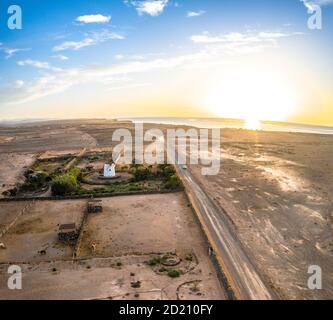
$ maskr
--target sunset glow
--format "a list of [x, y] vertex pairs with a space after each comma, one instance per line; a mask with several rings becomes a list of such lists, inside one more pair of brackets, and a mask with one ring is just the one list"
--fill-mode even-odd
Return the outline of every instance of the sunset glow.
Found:
[[204, 102], [208, 109], [215, 113], [218, 117], [237, 118], [247, 120], [252, 124], [256, 121], [261, 120], [285, 120], [296, 111], [297, 101], [297, 92], [292, 86], [279, 75], [256, 69], [236, 70], [227, 74], [208, 96]]
[[[220, 117], [260, 120], [273, 120], [333, 126], [332, 65], [333, 49], [330, 32], [333, 28], [333, 1], [325, 1], [323, 8], [325, 19], [322, 30], [310, 30], [307, 25], [307, 9], [303, 2], [298, 0], [288, 1], [218, 1], [214, 0], [172, 1], [99, 1], [98, 6], [91, 1], [83, 0], [79, 3], [62, 0], [54, 1], [38, 1], [38, 6], [32, 5], [32, 0], [16, 1], [23, 4], [23, 30], [9, 30], [4, 19], [0, 19], [0, 120], [30, 118], [104, 118], [127, 117]], [[6, 12], [7, 6], [5, 1], [0, 3], [0, 12]]]

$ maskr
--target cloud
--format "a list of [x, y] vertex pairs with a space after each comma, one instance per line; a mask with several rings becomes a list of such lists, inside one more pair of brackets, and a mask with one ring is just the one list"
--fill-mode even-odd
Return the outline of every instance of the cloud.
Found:
[[63, 61], [66, 61], [70, 59], [66, 56], [64, 55], [56, 55], [51, 57], [58, 59], [59, 59]]
[[277, 47], [280, 39], [288, 37], [295, 36], [303, 35], [303, 32], [295, 32], [289, 33], [273, 31], [266, 31], [260, 32], [252, 31], [248, 31], [244, 33], [236, 32], [232, 32], [218, 35], [214, 35], [214, 36], [207, 32], [201, 33], [203, 34], [193, 35], [190, 39], [196, 44], [203, 44], [208, 47], [213, 46], [217, 46], [228, 54], [240, 54], [258, 52], [262, 51], [264, 49]]
[[303, 34], [299, 32], [291, 33], [275, 32], [270, 31], [266, 32], [247, 32], [243, 33], [237, 32], [232, 32], [214, 36], [207, 32], [198, 35], [194, 35], [190, 38], [194, 43], [199, 44], [216, 44], [220, 43], [229, 44], [233, 43], [234, 44], [246, 44], [267, 43], [271, 43], [276, 44], [278, 39], [281, 38], [288, 37], [294, 35], [298, 35]]
[[82, 48], [96, 44], [94, 40], [91, 38], [86, 38], [80, 41], [68, 41], [64, 42], [61, 44], [54, 47], [53, 50], [57, 52], [60, 51], [68, 50], [69, 49], [78, 50]]
[[121, 60], [125, 58], [125, 56], [121, 54], [118, 54], [113, 57], [117, 60]]
[[1, 42], [0, 47], [1, 47], [0, 50], [1, 50], [6, 54], [5, 58], [8, 59], [12, 57], [17, 53], [20, 52], [32, 50], [29, 48], [8, 48], [2, 47], [3, 45]]
[[111, 21], [111, 16], [105, 16], [101, 14], [93, 14], [89, 15], [84, 15], [77, 17], [75, 21], [81, 23], [89, 24], [90, 23], [107, 23]]
[[62, 69], [51, 66], [48, 62], [47, 62], [35, 60], [28, 59], [26, 60], [22, 60], [17, 62], [18, 65], [21, 66], [30, 66], [39, 69], [51, 70], [55, 71], [59, 71]]
[[153, 16], [157, 16], [161, 14], [163, 12], [169, 1], [170, 0], [153, 0], [139, 1], [125, 0], [124, 2], [125, 4], [134, 6], [137, 11], [139, 15], [147, 14]]
[[131, 83], [133, 84], [129, 84], [121, 86], [115, 86], [108, 89], [107, 91], [112, 91], [112, 92], [117, 90], [121, 90], [135, 88], [149, 86], [152, 84], [150, 83]]
[[[60, 69], [56, 70], [48, 64], [42, 64], [38, 66], [49, 70], [49, 74], [42, 76], [33, 83], [25, 86], [19, 96], [11, 97], [12, 103], [22, 103], [34, 100], [57, 93], [62, 92], [74, 86], [91, 82], [95, 82], [104, 83], [106, 78], [116, 84], [124, 77], [128, 77], [138, 74], [145, 74], [152, 71], [176, 68], [195, 68], [209, 65], [212, 66], [217, 66], [225, 61], [223, 57], [229, 54], [241, 54], [260, 51], [268, 47], [274, 47], [280, 39], [290, 36], [297, 33], [289, 33], [266, 31], [264, 32], [249, 32], [243, 33], [235, 32], [213, 36], [206, 32], [202, 34], [193, 36], [192, 41], [199, 44], [204, 44], [203, 48], [196, 52], [188, 54], [179, 55], [168, 57], [129, 61], [124, 62], [121, 58], [127, 59], [131, 56], [121, 55], [118, 56], [119, 60], [117, 63], [109, 65], [91, 65], [75, 68]], [[28, 62], [29, 65], [38, 65]]]
[[24, 86], [25, 82], [22, 80], [16, 80], [14, 85], [16, 89], [17, 88], [22, 88]]
[[99, 32], [93, 32], [89, 34], [87, 34], [85, 38], [79, 41], [66, 41], [58, 45], [53, 48], [53, 51], [57, 52], [67, 50], [69, 49], [74, 50], [78, 50], [85, 47], [99, 44], [109, 40], [120, 40], [124, 39], [124, 36], [118, 34], [110, 31], [108, 30], [103, 30]]
[[97, 82], [102, 82], [106, 79], [114, 79], [116, 80], [128, 75], [148, 72], [154, 70], [165, 69], [177, 67], [189, 67], [195, 64], [199, 64], [212, 57], [205, 52], [198, 52], [198, 53], [165, 58], [156, 59], [145, 61], [135, 61], [110, 65], [99, 65], [87, 66], [79, 68], [59, 69], [54, 68], [47, 63], [43, 62], [31, 61], [20, 62], [20, 65], [29, 65], [47, 70], [50, 70], [50, 74], [43, 75], [33, 83], [25, 86], [17, 95], [17, 91], [12, 95], [5, 94], [4, 97], [0, 95], [0, 99], [5, 103], [12, 103], [19, 104], [32, 101], [54, 94], [62, 92], [76, 85], [93, 81]]
[[[125, 60], [123, 59], [132, 60], [144, 60], [145, 58], [145, 56], [136, 54], [134, 55], [130, 55], [118, 54], [113, 57], [117, 60]], [[146, 56], [151, 56], [151, 54], [146, 54]]]
[[276, 39], [277, 38], [288, 36], [289, 35], [277, 32], [262, 32], [254, 34], [252, 33], [247, 33], [233, 32], [220, 35], [216, 36], [213, 36], [206, 32], [206, 33], [191, 36], [191, 40], [195, 43], [203, 43], [207, 44], [216, 43], [241, 42], [247, 42], [245, 43], [255, 42], [259, 42]]
[[333, 4], [333, 0], [300, 0], [308, 10], [313, 11], [315, 9], [314, 6], [323, 6]]
[[198, 11], [191, 11], [187, 12], [187, 15], [186, 15], [188, 18], [201, 16], [206, 13], [206, 11], [200, 10]]

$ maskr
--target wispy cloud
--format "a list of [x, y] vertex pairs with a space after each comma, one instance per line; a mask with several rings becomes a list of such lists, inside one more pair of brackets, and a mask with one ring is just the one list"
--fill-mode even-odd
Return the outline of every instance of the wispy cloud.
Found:
[[87, 24], [92, 23], [107, 23], [111, 21], [111, 16], [105, 16], [101, 14], [92, 14], [88, 15], [84, 15], [77, 17], [75, 21], [81, 23]]
[[128, 5], [134, 6], [137, 11], [139, 15], [147, 14], [153, 16], [157, 16], [161, 14], [163, 12], [169, 1], [170, 0], [149, 0], [141, 1], [129, 0], [125, 0], [124, 3]]
[[167, 58], [156, 59], [145, 61], [135, 61], [111, 65], [96, 65], [79, 68], [61, 69], [56, 69], [46, 63], [40, 62], [21, 62], [20, 65], [30, 65], [39, 68], [51, 70], [50, 74], [44, 75], [31, 84], [24, 86], [19, 93], [14, 93], [17, 95], [11, 95], [9, 98], [7, 94], [3, 98], [0, 94], [0, 100], [8, 99], [3, 103], [13, 103], [18, 104], [36, 100], [46, 96], [62, 92], [76, 85], [93, 81], [101, 81], [101, 79], [113, 78], [116, 80], [127, 75], [143, 73], [153, 70], [164, 69], [178, 67], [188, 67], [193, 64], [198, 64], [212, 57], [205, 52], [197, 52], [199, 53], [178, 56]]
[[30, 66], [39, 69], [51, 70], [55, 71], [59, 71], [62, 69], [51, 66], [48, 62], [47, 62], [35, 60], [28, 59], [26, 60], [22, 60], [17, 62], [18, 65], [21, 66]]
[[14, 84], [15, 88], [22, 88], [24, 86], [25, 82], [22, 80], [16, 80]]
[[187, 12], [187, 15], [185, 15], [189, 18], [193, 17], [197, 17], [201, 16], [207, 12], [203, 10], [198, 10], [200, 11], [191, 11]]
[[0, 50], [4, 52], [6, 54], [5, 57], [7, 59], [8, 59], [14, 56], [16, 53], [21, 52], [32, 50], [29, 48], [11, 48], [3, 47], [3, 45], [4, 44], [0, 43]]
[[58, 59], [59, 59], [63, 61], [66, 61], [70, 59], [66, 56], [64, 55], [55, 55], [51, 57]]
[[319, 6], [323, 6], [333, 4], [333, 0], [299, 0], [304, 3], [304, 5], [308, 10], [312, 11], [314, 10], [314, 6], [319, 5]]
[[54, 51], [59, 52], [57, 51], [62, 51], [70, 49], [74, 50], [78, 50], [85, 47], [93, 45], [97, 44], [96, 43], [93, 38], [84, 38], [83, 40], [77, 41], [66, 41], [61, 44], [54, 47], [53, 50]]
[[87, 33], [85, 38], [79, 41], [66, 41], [58, 45], [53, 48], [53, 51], [57, 52], [67, 50], [69, 49], [74, 50], [78, 50], [85, 47], [99, 44], [109, 40], [121, 40], [125, 38], [124, 36], [108, 30], [103, 30], [99, 32], [95, 32], [88, 34]]
[[210, 35], [207, 31], [203, 33], [198, 35], [192, 35], [191, 40], [195, 43], [207, 43], [205, 44], [214, 43], [219, 43], [238, 42], [251, 43], [256, 42], [269, 41], [273, 41], [276, 39], [290, 36], [290, 34], [279, 32], [267, 32], [247, 33], [233, 32], [219, 35], [215, 36]]
[[148, 54], [142, 55], [137, 54], [131, 55], [118, 54], [113, 57], [117, 60], [125, 60], [123, 59], [130, 60], [144, 60], [146, 57], [151, 56], [152, 56], [152, 54]]
[[159, 70], [175, 68], [194, 68], [206, 65], [216, 66], [222, 63], [222, 57], [231, 53], [246, 53], [261, 50], [266, 47], [271, 47], [276, 45], [278, 40], [299, 33], [290, 33], [267, 31], [263, 32], [249, 32], [243, 33], [235, 32], [213, 36], [207, 32], [199, 35], [195, 35], [191, 37], [193, 42], [205, 45], [197, 52], [175, 56], [122, 62], [123, 58], [127, 60], [130, 56], [120, 54], [114, 57], [120, 61], [111, 65], [93, 65], [76, 68], [61, 69], [57, 70], [49, 64], [40, 64], [29, 62], [22, 63], [25, 65], [31, 65], [49, 70], [49, 74], [43, 76], [33, 83], [24, 86], [20, 95], [10, 100], [15, 103], [22, 103], [38, 99], [46, 96], [64, 91], [74, 86], [89, 82], [99, 82], [103, 83], [103, 79], [111, 79], [115, 85], [119, 82], [122, 77], [126, 77], [137, 74], [144, 74], [155, 70]]
[[150, 83], [133, 83], [131, 84], [130, 82], [130, 84], [119, 86], [115, 86], [111, 87], [106, 91], [110, 91], [112, 92], [114, 91], [128, 89], [142, 87], [149, 86], [152, 84]]
[[272, 47], [277, 47], [279, 39], [303, 34], [300, 32], [296, 32], [290, 33], [271, 31], [266, 31], [264, 32], [247, 32], [243, 33], [237, 32], [233, 32], [217, 35], [212, 35], [207, 32], [200, 34], [191, 36], [191, 41], [197, 44], [214, 45], [221, 45], [227, 52], [232, 53], [242, 53], [257, 52], [265, 48]]

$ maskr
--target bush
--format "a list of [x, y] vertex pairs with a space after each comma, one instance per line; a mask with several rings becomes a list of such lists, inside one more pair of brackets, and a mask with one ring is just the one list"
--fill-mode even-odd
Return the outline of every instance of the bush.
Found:
[[134, 174], [134, 180], [137, 181], [142, 181], [151, 179], [153, 176], [151, 168], [144, 168], [138, 167], [140, 168], [136, 168], [136, 169], [133, 174]]
[[181, 275], [181, 271], [177, 269], [172, 269], [168, 271], [168, 276], [172, 278], [175, 278], [180, 276]]
[[77, 180], [77, 176], [76, 176], [70, 172], [63, 174], [55, 177], [52, 183], [51, 190], [52, 190], [52, 194], [61, 196], [73, 193], [77, 191], [79, 187]]
[[193, 261], [193, 259], [192, 255], [187, 255], [185, 258], [185, 260], [189, 261]]
[[159, 164], [158, 166], [159, 174], [163, 179], [168, 180], [173, 174], [174, 176], [176, 172], [173, 166], [168, 164]]
[[180, 179], [177, 175], [174, 175], [170, 176], [165, 184], [165, 188], [171, 190], [177, 189], [182, 187], [182, 184]]
[[147, 263], [148, 265], [153, 266], [158, 265], [164, 263], [166, 259], [164, 258], [166, 257], [158, 257], [150, 259]]
[[137, 282], [132, 282], [131, 285], [132, 288], [140, 288], [141, 286], [141, 281], [135, 281]]
[[47, 182], [51, 180], [47, 172], [43, 171], [36, 171], [29, 170], [31, 171], [26, 172], [25, 177], [26, 175], [26, 182], [20, 186], [20, 191], [24, 192], [28, 192], [35, 191], [41, 188], [46, 185]]

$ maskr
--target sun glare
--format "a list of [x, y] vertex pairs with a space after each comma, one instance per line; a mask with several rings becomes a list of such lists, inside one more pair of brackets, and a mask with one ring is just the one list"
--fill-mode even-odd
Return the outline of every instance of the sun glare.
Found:
[[245, 127], [245, 129], [254, 130], [259, 130], [261, 129], [261, 125], [260, 121], [254, 118], [247, 118], [249, 119], [245, 119], [244, 129]]
[[260, 129], [260, 124], [259, 120], [267, 120], [284, 121], [296, 109], [296, 95], [290, 84], [280, 77], [273, 73], [266, 72], [255, 69], [249, 70], [240, 70], [231, 72], [226, 74], [220, 83], [209, 93], [204, 102], [206, 108], [219, 117], [245, 119], [247, 128], [256, 129]]

